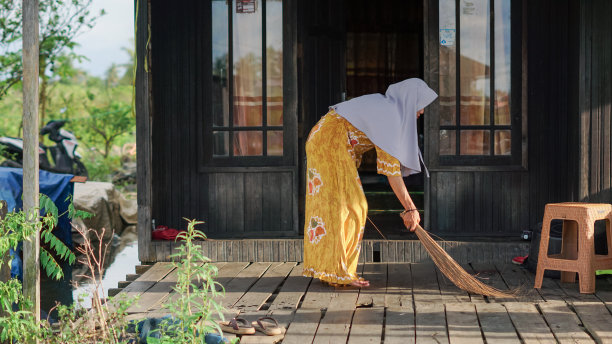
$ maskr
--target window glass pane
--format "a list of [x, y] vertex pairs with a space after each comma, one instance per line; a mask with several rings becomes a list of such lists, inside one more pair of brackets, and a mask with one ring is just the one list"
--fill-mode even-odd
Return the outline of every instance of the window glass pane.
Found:
[[456, 124], [456, 30], [456, 11], [455, 0], [439, 0], [439, 36], [440, 40], [439, 53], [439, 82], [440, 86], [439, 103], [440, 125], [452, 125]]
[[512, 122], [510, 121], [511, 71], [511, 24], [510, 20], [511, 4], [511, 0], [495, 0], [494, 6], [495, 18], [494, 26], [495, 28], [495, 105], [495, 124], [502, 125], [508, 125]]
[[456, 155], [456, 130], [441, 130], [440, 132], [439, 155]]
[[459, 0], [460, 6], [459, 12], [460, 22], [460, 91], [461, 95], [460, 104], [460, 120], [462, 125], [480, 125], [489, 124], [490, 120], [490, 70], [489, 66], [490, 56], [490, 45], [489, 0]]
[[490, 132], [485, 130], [462, 130], [460, 136], [460, 155], [490, 155]]
[[228, 6], [226, 0], [212, 0], [212, 58], [213, 64], [212, 79], [212, 116], [213, 126], [222, 126], [227, 127], [229, 120], [229, 101], [228, 78], [228, 58], [229, 54], [228, 23]]
[[283, 52], [282, 48], [283, 38], [282, 34], [283, 30], [282, 21], [282, 0], [266, 0], [266, 59], [267, 107], [268, 125], [283, 125], [283, 62], [282, 58]]
[[495, 132], [495, 155], [511, 155], [511, 130], [499, 130]]
[[234, 152], [234, 156], [261, 156], [263, 153], [263, 143], [262, 139], [263, 137], [261, 131], [239, 131], [233, 133]]
[[267, 155], [272, 156], [283, 156], [283, 131], [267, 131]]
[[213, 131], [213, 156], [229, 156], [229, 133], [225, 132]]
[[233, 31], [233, 80], [234, 84], [233, 105], [233, 121], [235, 126], [262, 126], [262, 22], [261, 1], [254, 0], [252, 1], [237, 1], [232, 9]]

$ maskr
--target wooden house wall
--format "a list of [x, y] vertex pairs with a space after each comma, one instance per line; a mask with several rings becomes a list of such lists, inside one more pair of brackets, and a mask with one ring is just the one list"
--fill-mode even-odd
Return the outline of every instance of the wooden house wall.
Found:
[[579, 92], [580, 144], [580, 201], [612, 203], [611, 149], [612, 143], [612, 33], [612, 2], [607, 0], [595, 0], [580, 3], [580, 62]]
[[164, 225], [174, 228], [186, 228], [185, 218], [206, 221], [199, 227], [211, 238], [274, 237], [286, 235], [295, 235], [297, 214], [293, 189], [297, 179], [295, 168], [253, 167], [203, 167], [198, 150], [202, 148], [203, 124], [210, 105], [209, 81], [211, 77], [211, 56], [210, 35], [210, 2], [197, 0], [184, 0], [177, 2], [160, 1], [151, 3], [150, 32], [153, 112], [152, 117], [151, 163], [152, 173], [151, 215], [157, 225]]
[[532, 226], [542, 221], [545, 203], [576, 201], [578, 186], [577, 171], [578, 152], [577, 148], [578, 134], [577, 104], [578, 24], [578, 0], [539, 0], [525, 2], [528, 15], [527, 19], [528, 25], [528, 67], [527, 71], [528, 85], [528, 163], [529, 183], [527, 191], [529, 195], [529, 224]]
[[[451, 236], [516, 236], [523, 230], [530, 228], [542, 220], [545, 203], [574, 200], [577, 195], [577, 151], [575, 147], [577, 140], [576, 100], [575, 91], [577, 68], [576, 1], [537, 0], [523, 2], [523, 64], [524, 92], [523, 121], [527, 120], [524, 135], [523, 166], [501, 167], [465, 167], [436, 168], [432, 173], [428, 188], [428, 225], [431, 230]], [[426, 75], [433, 86], [437, 88], [437, 1], [429, 1], [427, 9], [430, 21], [427, 27], [430, 37], [426, 51]], [[437, 124], [429, 121], [430, 135], [437, 133]], [[425, 154], [430, 159], [438, 158], [430, 151]]]

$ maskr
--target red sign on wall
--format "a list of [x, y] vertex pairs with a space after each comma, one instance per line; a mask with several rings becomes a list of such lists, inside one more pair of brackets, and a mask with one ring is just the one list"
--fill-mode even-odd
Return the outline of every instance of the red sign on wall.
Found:
[[236, 0], [236, 13], [255, 13], [257, 9], [257, 0]]

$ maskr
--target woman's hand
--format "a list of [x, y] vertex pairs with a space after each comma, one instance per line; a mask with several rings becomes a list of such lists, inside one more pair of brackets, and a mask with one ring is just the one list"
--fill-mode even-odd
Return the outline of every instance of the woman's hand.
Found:
[[400, 216], [401, 216], [403, 221], [406, 228], [412, 232], [416, 230], [417, 226], [420, 222], [420, 215], [418, 211], [419, 210], [411, 210], [413, 211], [408, 211], [402, 212]]
[[402, 212], [401, 216], [406, 227], [408, 229], [412, 232], [416, 229], [417, 226], [420, 222], [420, 215], [406, 188], [402, 176], [388, 176], [389, 183], [395, 194], [405, 209], [410, 210]]

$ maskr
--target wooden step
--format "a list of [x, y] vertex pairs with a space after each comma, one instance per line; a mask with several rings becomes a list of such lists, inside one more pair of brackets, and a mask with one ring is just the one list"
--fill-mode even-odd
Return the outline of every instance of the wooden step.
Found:
[[[393, 209], [403, 209], [403, 206], [392, 191], [367, 191], [364, 192], [370, 209], [392, 210]], [[424, 193], [421, 191], [413, 191], [409, 193], [413, 201], [418, 209], [423, 209], [424, 201]]]

